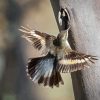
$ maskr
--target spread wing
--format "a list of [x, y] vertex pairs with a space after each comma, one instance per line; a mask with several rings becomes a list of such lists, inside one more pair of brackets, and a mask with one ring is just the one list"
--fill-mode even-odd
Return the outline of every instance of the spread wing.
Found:
[[61, 59], [58, 61], [58, 66], [57, 64], [58, 70], [59, 71], [64, 73], [65, 71], [65, 73], [68, 72], [72, 72], [83, 69], [86, 67], [89, 67], [91, 63], [94, 63], [94, 60], [98, 60], [96, 58], [96, 56], [87, 55], [83, 54], [82, 54], [74, 51], [70, 52]]
[[22, 37], [24, 38], [33, 45], [33, 47], [39, 51], [42, 51], [43, 54], [47, 55], [47, 53], [48, 53], [50, 48], [50, 44], [53, 44], [53, 40], [57, 38], [56, 37], [52, 35], [50, 35], [46, 33], [41, 32], [34, 30], [32, 30], [26, 27], [21, 26], [21, 28], [19, 30], [23, 33]]

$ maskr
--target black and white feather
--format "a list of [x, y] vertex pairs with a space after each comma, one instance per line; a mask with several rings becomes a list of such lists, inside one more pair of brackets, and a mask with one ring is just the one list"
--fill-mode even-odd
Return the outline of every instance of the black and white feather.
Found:
[[21, 26], [21, 28], [19, 30], [23, 33], [22, 36], [24, 38], [29, 42], [31, 43], [33, 47], [39, 51], [42, 51], [43, 56], [37, 58], [33, 58], [29, 59], [27, 66], [27, 73], [30, 77], [34, 83], [43, 84], [44, 86], [48, 86], [52, 87], [55, 86], [59, 87], [59, 84], [64, 84], [63, 80], [61, 76], [61, 73], [65, 73], [72, 72], [79, 70], [84, 69], [91, 66], [92, 63], [96, 63], [93, 61], [97, 60], [97, 58], [96, 56], [88, 55], [72, 50], [68, 41], [68, 35], [70, 28], [70, 23], [71, 17], [67, 8], [61, 8], [58, 15], [58, 20], [60, 25], [63, 26], [63, 24], [65, 25], [65, 29], [68, 29], [60, 32], [57, 37], [48, 34], [43, 32], [38, 32], [40, 31], [33, 30], [27, 27]]
[[30, 77], [34, 83], [43, 84], [45, 85], [43, 86], [49, 86], [51, 87], [56, 86], [58, 87], [60, 83], [62, 84], [64, 83], [62, 78], [61, 76], [61, 72], [64, 73], [72, 72], [86, 68], [90, 66], [92, 62], [93, 64], [95, 60], [97, 60], [96, 56], [93, 56], [80, 53], [73, 50], [71, 48], [68, 42], [68, 35], [70, 27], [65, 31], [63, 31], [60, 33], [59, 33], [57, 37], [41, 32], [33, 30], [30, 29], [22, 26], [21, 27], [19, 30], [23, 33], [22, 37], [23, 37], [33, 45], [33, 47], [39, 51], [42, 50], [43, 53], [44, 51], [45, 56], [36, 58], [29, 59], [27, 67], [27, 72]]
[[40, 83], [44, 84], [44, 86], [50, 85], [48, 86], [53, 87], [53, 85], [57, 86], [58, 88], [59, 84], [59, 83], [63, 84], [63, 81], [60, 74], [57, 70], [56, 67], [53, 66], [56, 66], [56, 60], [54, 56], [50, 54], [46, 55], [48, 56], [43, 57], [30, 59], [28, 63], [28, 67], [27, 70], [28, 74], [31, 78], [34, 83], [42, 84]]
[[72, 51], [70, 52], [61, 59], [58, 61], [58, 66], [57, 64], [58, 70], [58, 71], [63, 73], [72, 72], [86, 68], [89, 68], [91, 65], [91, 63], [94, 63], [94, 60], [97, 60], [96, 56], [87, 55], [80, 53], [79, 53], [75, 51]]
[[68, 8], [61, 8], [59, 12], [58, 13], [58, 20], [61, 27], [63, 24], [63, 23], [66, 24], [70, 24], [71, 18]]
[[42, 54], [47, 55], [48, 54], [50, 47], [52, 44], [49, 43], [53, 43], [50, 41], [53, 41], [56, 37], [52, 35], [51, 35], [41, 32], [34, 30], [32, 30], [27, 27], [21, 26], [21, 28], [19, 30], [23, 33], [22, 37], [24, 38], [33, 45], [33, 47], [39, 51], [43, 51], [42, 52], [41, 56]]

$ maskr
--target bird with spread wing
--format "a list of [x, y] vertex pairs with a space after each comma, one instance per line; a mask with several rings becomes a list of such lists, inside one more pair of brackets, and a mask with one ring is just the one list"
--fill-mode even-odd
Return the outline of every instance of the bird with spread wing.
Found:
[[40, 51], [41, 49], [45, 56], [36, 58], [33, 58], [29, 59], [27, 67], [27, 71], [29, 75], [33, 81], [34, 82], [36, 82], [40, 84], [42, 83], [45, 85], [43, 86], [49, 85], [51, 87], [55, 86], [59, 86], [59, 83], [63, 84], [64, 83], [60, 73], [62, 72], [63, 73], [72, 72], [83, 69], [86, 67], [89, 67], [89, 64], [94, 63], [94, 60], [98, 60], [96, 58], [96, 56], [86, 55], [73, 50], [71, 48], [68, 42], [68, 33], [70, 28], [69, 27], [66, 31], [62, 31], [62, 32], [58, 34], [57, 39], [55, 36], [40, 32], [39, 31], [31, 30], [28, 28], [22, 26], [21, 29], [18, 29], [23, 33], [22, 37], [29, 41], [33, 46], [33, 47], [39, 51]]
[[68, 34], [70, 29], [70, 25], [67, 30], [63, 31], [60, 32], [57, 37], [56, 37], [52, 35], [34, 30], [32, 30], [26, 27], [22, 26], [21, 27], [19, 30], [23, 33], [22, 37], [24, 38], [33, 45], [33, 47], [39, 51], [43, 51], [41, 52], [45, 55], [37, 58], [33, 58], [29, 59], [27, 66], [27, 72], [30, 77], [34, 83], [43, 84], [45, 85], [43, 86], [48, 86], [52, 87], [55, 86], [59, 87], [59, 84], [64, 84], [63, 80], [61, 76], [61, 73], [65, 73], [72, 72], [83, 69], [90, 66], [91, 63], [94, 63], [95, 60], [97, 60], [96, 56], [88, 55], [72, 50], [68, 41]]

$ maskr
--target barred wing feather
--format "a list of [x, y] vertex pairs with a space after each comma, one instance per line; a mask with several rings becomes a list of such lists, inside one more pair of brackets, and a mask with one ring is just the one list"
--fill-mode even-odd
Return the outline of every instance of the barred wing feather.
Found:
[[86, 67], [89, 67], [91, 63], [94, 63], [94, 60], [97, 60], [96, 56], [87, 55], [83, 54], [73, 51], [71, 53], [70, 51], [67, 55], [66, 54], [64, 58], [60, 59], [59, 59], [57, 67], [58, 67], [58, 71], [62, 72], [62, 73], [66, 72], [64, 73], [68, 72], [72, 72], [83, 69]]
[[22, 37], [24, 38], [33, 45], [33, 47], [39, 51], [42, 51], [43, 54], [47, 55], [49, 51], [50, 47], [49, 49], [50, 46], [50, 43], [53, 43], [53, 41], [56, 37], [52, 35], [50, 35], [46, 33], [41, 32], [34, 30], [32, 30], [26, 27], [22, 26], [21, 27], [19, 30], [23, 33]]

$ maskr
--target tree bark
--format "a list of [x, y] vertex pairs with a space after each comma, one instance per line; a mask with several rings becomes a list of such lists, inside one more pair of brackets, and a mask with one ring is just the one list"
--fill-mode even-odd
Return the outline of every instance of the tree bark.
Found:
[[[64, 0], [58, 0], [60, 1], [60, 7], [61, 7], [65, 8], [65, 7], [69, 8], [69, 9], [71, 16], [71, 28], [74, 39], [76, 44], [75, 47], [71, 46], [74, 48], [76, 48], [77, 51], [87, 54], [89, 54], [100, 57], [100, 46], [99, 48], [100, 42], [100, 18], [100, 1], [98, 0]], [[73, 87], [75, 98], [75, 100], [100, 100], [100, 87], [99, 89], [100, 83], [100, 69], [99, 67], [100, 63], [98, 59], [94, 65], [90, 66], [90, 68], [85, 70], [79, 71], [72, 73], [71, 72]], [[58, 5], [55, 6], [57, 6], [59, 7]]]

